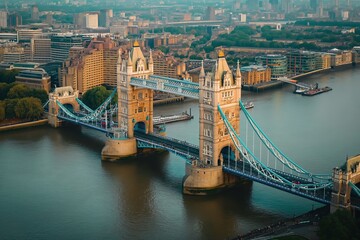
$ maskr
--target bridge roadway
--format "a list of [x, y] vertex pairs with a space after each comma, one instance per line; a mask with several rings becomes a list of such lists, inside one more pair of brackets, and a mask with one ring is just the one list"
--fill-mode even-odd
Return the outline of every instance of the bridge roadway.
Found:
[[196, 160], [194, 159], [199, 159], [199, 147], [193, 144], [189, 143], [185, 141], [179, 140], [172, 138], [163, 136], [156, 134], [147, 134], [140, 130], [135, 130], [135, 136], [137, 139], [138, 143], [138, 147], [143, 148], [160, 148], [165, 149], [174, 153], [178, 155], [183, 156], [190, 160], [191, 159]]
[[272, 169], [275, 172], [290, 181], [293, 182], [292, 186], [278, 182], [272, 181], [259, 173], [251, 167], [249, 163], [245, 163], [245, 165], [243, 161], [231, 161], [229, 162], [224, 162], [223, 169], [225, 172], [251, 180], [285, 191], [296, 195], [301, 196], [320, 203], [326, 204], [330, 204], [331, 198], [331, 194], [332, 188], [328, 187], [321, 189], [314, 190], [308, 189], [309, 190], [299, 188], [300, 185], [307, 184], [311, 184], [313, 180], [303, 178], [298, 176], [286, 173], [278, 170]]

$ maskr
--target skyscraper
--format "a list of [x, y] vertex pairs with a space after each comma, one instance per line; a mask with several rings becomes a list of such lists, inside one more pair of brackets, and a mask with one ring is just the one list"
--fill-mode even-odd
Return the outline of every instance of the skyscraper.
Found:
[[99, 22], [99, 26], [102, 27], [109, 27], [110, 25], [110, 21], [113, 16], [113, 12], [112, 9], [103, 9], [101, 10], [100, 11]]
[[84, 39], [80, 36], [68, 35], [56, 35], [51, 37], [51, 60], [54, 61], [62, 62], [68, 58], [70, 48], [74, 46], [82, 46], [82, 43]]
[[98, 13], [87, 13], [85, 16], [85, 22], [86, 28], [98, 28]]
[[5, 28], [8, 26], [7, 20], [8, 16], [7, 12], [5, 11], [0, 11], [0, 27]]
[[39, 10], [37, 5], [32, 5], [31, 18], [31, 19], [35, 21], [39, 20]]

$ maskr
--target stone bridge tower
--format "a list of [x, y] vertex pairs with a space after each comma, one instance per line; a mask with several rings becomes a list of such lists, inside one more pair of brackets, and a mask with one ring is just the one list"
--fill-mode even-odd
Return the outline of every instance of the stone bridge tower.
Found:
[[117, 80], [118, 104], [118, 118], [119, 127], [127, 132], [127, 138], [134, 138], [134, 129], [138, 123], [140, 128], [148, 133], [153, 133], [153, 90], [144, 88], [135, 87], [130, 85], [130, 81], [132, 77], [145, 79], [149, 79], [149, 76], [153, 74], [153, 61], [151, 51], [149, 61], [145, 59], [137, 41], [135, 41], [132, 49], [129, 53], [128, 59], [123, 61], [118, 61]]
[[234, 177], [224, 174], [222, 170], [222, 166], [225, 160], [231, 158], [239, 159], [239, 154], [234, 145], [218, 110], [218, 104], [238, 134], [240, 133], [240, 110], [239, 101], [241, 98], [241, 76], [238, 62], [235, 74], [234, 75], [228, 65], [223, 51], [220, 51], [213, 71], [206, 74], [202, 65], [199, 77], [199, 142], [199, 153], [200, 161], [187, 166], [187, 171], [183, 185], [183, 191], [187, 194], [202, 195], [230, 185], [236, 181]]
[[49, 104], [48, 121], [51, 126], [55, 127], [55, 128], [60, 126], [61, 122], [58, 118], [59, 108], [60, 108], [57, 103], [57, 101], [64, 105], [71, 105], [75, 112], [77, 112], [80, 110], [80, 106], [78, 102], [75, 100], [79, 97], [79, 93], [78, 91], [74, 91], [72, 87], [71, 86], [67, 86], [65, 87], [59, 87], [54, 90], [54, 92], [49, 94]]
[[105, 146], [102, 151], [102, 160], [113, 160], [136, 154], [137, 150], [136, 138], [134, 136], [134, 131], [135, 129], [149, 133], [153, 133], [153, 90], [131, 86], [130, 83], [132, 77], [147, 79], [153, 74], [153, 61], [151, 53], [150, 54], [149, 61], [145, 58], [140, 48], [139, 43], [135, 41], [131, 50], [128, 54], [128, 58], [123, 60], [121, 56], [119, 56], [117, 64], [117, 82], [118, 104], [118, 121], [119, 131], [121, 132], [120, 137], [113, 137], [108, 139]]
[[344, 165], [340, 168], [334, 168], [332, 177], [333, 183], [333, 188], [331, 198], [331, 212], [335, 211], [339, 208], [343, 208], [351, 210], [352, 209], [351, 204], [351, 192], [352, 190], [349, 184], [350, 182], [356, 185], [360, 182], [360, 155], [358, 155], [348, 159]]

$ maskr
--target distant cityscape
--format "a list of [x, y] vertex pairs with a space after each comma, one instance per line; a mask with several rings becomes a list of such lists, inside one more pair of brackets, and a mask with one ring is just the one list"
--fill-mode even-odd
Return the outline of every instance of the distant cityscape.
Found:
[[205, 71], [211, 71], [220, 48], [224, 51], [232, 69], [240, 59], [243, 86], [254, 86], [268, 82], [275, 81], [280, 77], [290, 77], [359, 62], [360, 44], [360, 35], [357, 23], [360, 19], [360, 4], [356, 1], [342, 0], [274, 0], [196, 1], [85, 1], [34, 1], [30, 3], [5, 0], [0, 8], [0, 70], [19, 70], [16, 81], [49, 92], [56, 86], [71, 86], [82, 94], [88, 90], [101, 85], [115, 87], [117, 82], [116, 63], [127, 58], [128, 52], [135, 40], [143, 49], [146, 57], [152, 54], [154, 61], [154, 74], [198, 82], [201, 63], [203, 60]]

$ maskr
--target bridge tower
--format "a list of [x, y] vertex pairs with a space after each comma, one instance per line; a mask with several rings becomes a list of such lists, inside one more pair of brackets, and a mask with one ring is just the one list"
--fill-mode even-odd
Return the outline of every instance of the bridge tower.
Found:
[[108, 140], [102, 152], [102, 156], [103, 160], [108, 159], [116, 159], [127, 156], [136, 154], [137, 150], [134, 134], [134, 129], [149, 133], [153, 133], [153, 90], [131, 86], [130, 81], [132, 77], [147, 79], [153, 74], [153, 61], [151, 51], [148, 62], [144, 56], [137, 41], [135, 41], [131, 50], [128, 54], [128, 58], [123, 61], [120, 55], [117, 65], [117, 82], [118, 104], [118, 123], [122, 133], [121, 139], [119, 138], [115, 139], [113, 138]]
[[71, 105], [74, 111], [77, 112], [80, 110], [80, 106], [78, 102], [75, 100], [79, 97], [79, 93], [78, 91], [74, 91], [72, 87], [71, 86], [68, 86], [64, 87], [59, 87], [54, 90], [54, 92], [49, 94], [49, 104], [48, 121], [51, 126], [55, 127], [55, 128], [60, 126], [61, 122], [58, 118], [59, 107], [57, 103], [57, 101], [64, 105]]
[[240, 131], [240, 110], [239, 101], [241, 98], [241, 77], [239, 63], [237, 64], [237, 68], [234, 75], [228, 65], [223, 50], [219, 51], [215, 67], [212, 72], [206, 74], [202, 65], [199, 80], [199, 147], [200, 161], [187, 166], [187, 171], [183, 186], [184, 193], [198, 195], [203, 195], [228, 186], [236, 182], [236, 179], [222, 172], [222, 166], [225, 161], [230, 159], [239, 158], [239, 154], [232, 142], [231, 138], [218, 110], [218, 104], [238, 134]]
[[331, 198], [331, 209], [330, 207], [331, 212], [335, 212], [339, 208], [343, 208], [351, 210], [352, 209], [351, 194], [352, 189], [349, 183], [358, 184], [360, 181], [360, 155], [358, 155], [348, 159], [344, 165], [340, 168], [334, 168], [332, 177], [333, 183], [333, 188]]

